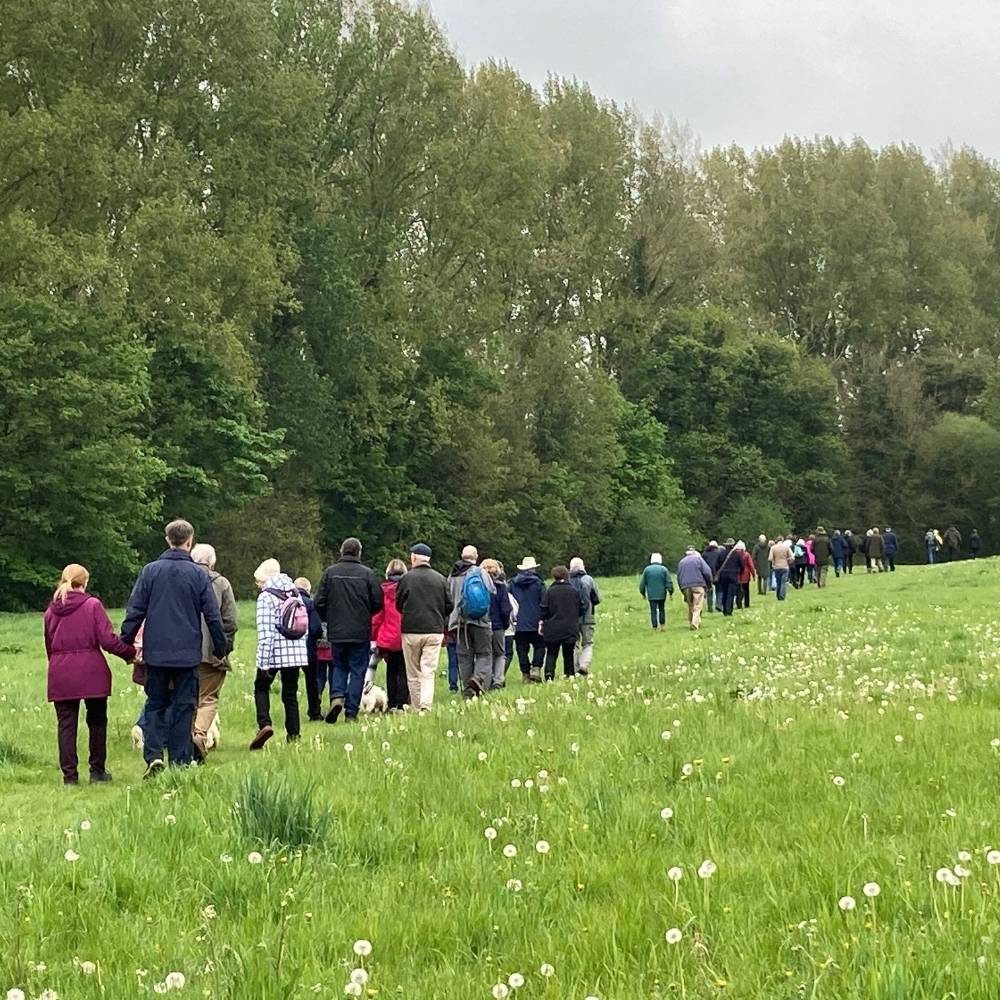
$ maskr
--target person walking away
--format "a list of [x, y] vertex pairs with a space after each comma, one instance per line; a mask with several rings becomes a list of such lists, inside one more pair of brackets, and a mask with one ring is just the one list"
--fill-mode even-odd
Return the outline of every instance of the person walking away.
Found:
[[815, 583], [815, 567], [814, 540], [814, 536], [810, 535], [804, 542], [806, 550], [807, 562], [806, 566], [807, 576], [809, 583]]
[[945, 546], [947, 550], [949, 562], [959, 559], [962, 542], [962, 536], [957, 526], [953, 525], [945, 531], [944, 540]]
[[415, 543], [410, 550], [411, 569], [397, 583], [395, 595], [396, 608], [400, 616], [400, 625], [410, 705], [415, 711], [426, 713], [433, 705], [435, 675], [445, 632], [453, 604], [447, 580], [430, 566], [433, 551], [425, 543]]
[[514, 639], [520, 671], [525, 682], [540, 682], [545, 650], [538, 628], [540, 617], [541, 600], [547, 588], [538, 573], [538, 564], [533, 556], [527, 556], [517, 568], [518, 572], [511, 582], [510, 591], [518, 606], [517, 621]]
[[665, 603], [668, 596], [673, 597], [673, 583], [669, 572], [662, 562], [662, 555], [655, 551], [650, 558], [650, 563], [644, 570], [639, 583], [639, 592], [649, 602], [651, 623], [654, 631], [665, 631]]
[[493, 670], [492, 639], [492, 622], [490, 616], [490, 601], [495, 590], [492, 580], [477, 564], [479, 556], [475, 546], [466, 545], [459, 560], [454, 565], [448, 580], [453, 606], [448, 628], [456, 633], [460, 680], [463, 698], [469, 699], [481, 696], [490, 690]]
[[381, 583], [383, 606], [372, 618], [371, 638], [386, 666], [386, 690], [388, 711], [402, 711], [409, 703], [409, 687], [402, 641], [402, 623], [396, 600], [399, 585], [406, 573], [406, 565], [399, 559], [393, 559], [386, 565], [385, 578]]
[[878, 528], [872, 528], [869, 533], [866, 539], [867, 547], [866, 555], [869, 561], [869, 573], [877, 571], [879, 573], [883, 572], [884, 541]]
[[320, 619], [321, 625], [320, 635], [316, 642], [317, 676], [317, 696], [320, 707], [320, 718], [325, 720], [325, 715], [322, 710], [322, 702], [324, 690], [328, 691], [331, 698], [333, 689], [333, 664], [332, 647], [329, 641], [327, 631], [327, 624]]
[[292, 581], [306, 608], [309, 621], [307, 640], [308, 666], [303, 670], [307, 704], [307, 718], [311, 721], [322, 721], [323, 717], [320, 698], [318, 644], [323, 635], [322, 623], [311, 594], [312, 588], [311, 581], [304, 577], [299, 577]]
[[361, 562], [362, 545], [359, 539], [350, 536], [341, 543], [339, 560], [324, 571], [316, 594], [316, 607], [321, 619], [327, 623], [327, 637], [331, 645], [333, 661], [333, 673], [330, 709], [324, 721], [335, 725], [342, 712], [348, 722], [354, 721], [359, 713], [369, 661], [371, 622], [376, 613], [382, 609], [384, 600], [380, 583], [372, 570]]
[[754, 562], [743, 541], [741, 540], [736, 543], [737, 554], [741, 562], [738, 580], [738, 588], [736, 594], [736, 605], [738, 609], [750, 609], [750, 584], [756, 574]]
[[792, 580], [793, 586], [797, 589], [802, 589], [804, 585], [808, 560], [808, 554], [805, 545], [805, 541], [800, 538], [796, 538], [793, 545], [794, 559], [794, 563]]
[[977, 529], [974, 528], [971, 532], [968, 540], [970, 553], [973, 560], [977, 559], [981, 548], [981, 538]]
[[873, 570], [871, 551], [871, 541], [873, 533], [872, 529], [868, 529], [862, 541], [859, 546], [859, 550], [865, 559], [866, 569], [867, 573], [871, 574]]
[[896, 568], [896, 555], [898, 551], [898, 538], [891, 528], [887, 527], [882, 535], [884, 550], [884, 565], [887, 571], [895, 572]]
[[848, 575], [852, 575], [854, 559], [858, 546], [852, 532], [848, 529], [844, 530], [845, 550], [845, 569]]
[[570, 563], [570, 581], [580, 596], [584, 609], [580, 624], [580, 636], [577, 647], [575, 667], [578, 674], [584, 675], [589, 674], [592, 662], [596, 624], [595, 608], [601, 601], [600, 591], [593, 577], [587, 573], [583, 559], [575, 556]]
[[564, 677], [571, 677], [575, 675], [574, 656], [580, 630], [580, 623], [585, 610], [584, 600], [570, 582], [569, 569], [560, 564], [552, 569], [553, 583], [542, 597], [540, 630], [546, 646], [545, 681], [554, 681], [557, 657], [562, 654]]
[[769, 578], [771, 571], [769, 560], [770, 545], [768, 543], [766, 535], [761, 534], [751, 553], [757, 580], [757, 591], [759, 596], [767, 595], [769, 587]]
[[[511, 614], [510, 621], [504, 635], [505, 659], [505, 675], [513, 660], [514, 654], [514, 647], [519, 607], [517, 602], [510, 590], [510, 585], [508, 582], [508, 596], [511, 606]], [[504, 582], [507, 583], [506, 579], [504, 576]]]
[[739, 588], [739, 579], [742, 568], [742, 558], [735, 541], [730, 538], [725, 543], [725, 555], [720, 563], [715, 579], [722, 589], [722, 612], [724, 616], [732, 616], [737, 592]]
[[775, 576], [775, 593], [778, 601], [785, 601], [789, 576], [794, 564], [794, 555], [791, 545], [779, 534], [769, 553], [769, 560]]
[[834, 565], [835, 575], [839, 578], [841, 574], [845, 569], [847, 544], [843, 535], [839, 529], [835, 529], [831, 538], [830, 542]]
[[824, 526], [818, 526], [815, 534], [812, 547], [815, 561], [814, 577], [816, 585], [821, 589], [826, 587], [830, 561], [833, 556], [833, 544]]
[[506, 645], [505, 636], [511, 620], [512, 610], [508, 589], [503, 579], [501, 563], [494, 559], [484, 559], [480, 568], [489, 576], [493, 583], [494, 591], [490, 596], [491, 646], [492, 669], [489, 686], [489, 690], [501, 689], [505, 687], [506, 664]]
[[700, 630], [702, 606], [706, 595], [714, 586], [712, 571], [708, 563], [693, 545], [689, 545], [677, 568], [677, 582], [687, 606], [689, 627], [692, 631]]
[[[715, 573], [724, 554], [716, 541], [711, 539], [707, 544], [702, 553], [702, 557], [709, 566], [714, 579]], [[717, 610], [721, 611], [721, 604], [716, 610], [716, 588], [714, 582], [706, 591], [706, 605], [709, 613]]]
[[254, 698], [258, 731], [250, 744], [250, 751], [260, 750], [274, 735], [270, 711], [270, 690], [275, 680], [280, 677], [281, 699], [284, 711], [287, 742], [297, 741], [300, 735], [300, 716], [297, 696], [299, 673], [308, 667], [308, 648], [309, 614], [304, 602], [290, 577], [281, 571], [279, 562], [274, 558], [263, 561], [255, 570], [254, 577], [259, 593], [256, 605], [257, 648]]
[[136, 659], [136, 648], [116, 635], [102, 601], [87, 593], [90, 572], [80, 564], [70, 564], [64, 568], [59, 584], [44, 615], [44, 640], [48, 660], [47, 697], [54, 707], [57, 721], [59, 763], [65, 785], [77, 785], [79, 781], [77, 747], [80, 701], [84, 702], [89, 741], [89, 774], [91, 783], [110, 782], [113, 776], [106, 770], [107, 748], [107, 701], [111, 694], [112, 676], [103, 652], [108, 652], [127, 662]]
[[143, 625], [143, 659], [146, 666], [146, 696], [143, 755], [146, 763], [145, 778], [152, 778], [163, 770], [165, 749], [172, 767], [190, 765], [193, 760], [193, 726], [197, 695], [197, 669], [202, 660], [202, 622], [208, 627], [214, 659], [223, 660], [230, 649], [209, 575], [191, 559], [195, 529], [185, 520], [174, 520], [165, 528], [167, 551], [143, 568], [130, 595], [120, 637], [130, 645]]
[[[230, 668], [228, 655], [220, 659], [214, 657], [212, 639], [207, 626], [203, 621], [202, 626], [202, 658], [197, 670], [197, 700], [192, 733], [195, 760], [203, 762], [208, 752], [208, 733], [217, 718], [220, 692]], [[229, 652], [233, 650], [235, 635], [238, 629], [237, 608], [232, 587], [228, 580], [216, 571], [217, 553], [212, 545], [201, 543], [193, 546], [191, 554], [193, 561], [207, 573], [218, 605]]]

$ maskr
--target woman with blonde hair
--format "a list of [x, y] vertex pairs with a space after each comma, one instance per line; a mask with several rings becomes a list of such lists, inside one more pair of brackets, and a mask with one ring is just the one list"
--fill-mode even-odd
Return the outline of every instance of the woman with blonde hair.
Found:
[[112, 777], [106, 768], [107, 744], [107, 700], [111, 693], [112, 678], [103, 650], [128, 662], [135, 659], [136, 649], [116, 635], [103, 605], [99, 599], [87, 594], [90, 573], [80, 564], [70, 564], [63, 570], [59, 585], [44, 616], [44, 634], [48, 665], [48, 700], [54, 704], [58, 725], [59, 762], [65, 785], [79, 784], [77, 746], [80, 701], [84, 701], [86, 708], [85, 716], [89, 734], [89, 771], [91, 783], [108, 782]]
[[[410, 700], [402, 642], [401, 617], [396, 604], [396, 594], [399, 582], [406, 573], [406, 565], [399, 559], [392, 559], [386, 567], [384, 579], [381, 583], [383, 606], [372, 618], [372, 641], [375, 645], [379, 656], [386, 664], [386, 693], [389, 711], [402, 710], [410, 704]], [[366, 692], [370, 687], [366, 683]]]
[[490, 596], [490, 612], [492, 631], [492, 665], [491, 690], [504, 689], [507, 664], [506, 633], [511, 623], [512, 611], [511, 599], [507, 585], [502, 564], [497, 559], [487, 558], [482, 561], [481, 567], [494, 582], [495, 591]]

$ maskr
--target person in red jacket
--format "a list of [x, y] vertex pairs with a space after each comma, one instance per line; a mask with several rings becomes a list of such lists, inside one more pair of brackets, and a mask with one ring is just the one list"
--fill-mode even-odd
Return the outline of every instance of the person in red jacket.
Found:
[[736, 595], [736, 607], [750, 609], [750, 583], [757, 576], [753, 558], [746, 548], [745, 544], [742, 540], [737, 543], [736, 548], [741, 561], [741, 566], [738, 579], [738, 587]]
[[116, 635], [103, 605], [99, 599], [86, 593], [90, 574], [82, 565], [72, 564], [64, 568], [59, 585], [44, 616], [44, 634], [48, 665], [48, 700], [54, 704], [58, 723], [58, 750], [64, 785], [79, 784], [77, 742], [80, 700], [85, 701], [87, 726], [89, 733], [89, 769], [91, 783], [111, 781], [111, 775], [106, 768], [107, 744], [107, 701], [111, 691], [112, 677], [102, 649], [128, 662], [136, 658], [136, 649]]
[[383, 594], [383, 608], [372, 617], [372, 639], [386, 665], [386, 692], [389, 711], [402, 710], [410, 703], [404, 656], [402, 650], [401, 617], [396, 605], [396, 592], [399, 581], [406, 572], [406, 565], [400, 559], [394, 559], [386, 566], [385, 579], [380, 583]]

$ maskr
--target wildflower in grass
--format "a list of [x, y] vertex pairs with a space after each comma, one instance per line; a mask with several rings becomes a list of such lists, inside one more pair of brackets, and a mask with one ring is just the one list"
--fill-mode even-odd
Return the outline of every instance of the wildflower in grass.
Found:
[[521, 783], [520, 779], [511, 779], [511, 787], [516, 789], [521, 787]]
[[506, 886], [507, 889], [514, 892], [518, 892], [522, 891], [523, 885], [520, 879], [512, 878], [507, 881]]
[[682, 938], [682, 933], [678, 928], [674, 927], [666, 931], [665, 935], [665, 939], [668, 944], [673, 945], [679, 943]]
[[224, 864], [230, 864], [233, 860], [233, 856], [227, 853], [223, 853], [220, 857], [220, 862]]
[[509, 994], [509, 990], [506, 984], [502, 983], [496, 983], [492, 989], [492, 996], [497, 1000], [504, 1000]]
[[164, 817], [164, 823], [167, 825], [176, 825], [176, 816], [172, 814], [169, 814]]
[[970, 852], [964, 850], [958, 851], [957, 858], [959, 862], [967, 863], [972, 860], [972, 856]]
[[84, 961], [80, 963], [80, 969], [83, 974], [88, 975], [92, 975], [96, 973], [96, 964], [91, 961]]
[[48, 988], [39, 993], [38, 1000], [58, 1000], [58, 995], [55, 990]]
[[367, 957], [372, 953], [373, 947], [370, 941], [364, 939], [360, 939], [355, 941], [353, 948], [354, 953], [360, 957]]
[[7, 991], [6, 1000], [26, 1000], [25, 993], [21, 990], [17, 988], [12, 988]]
[[847, 783], [844, 777], [840, 775], [835, 775], [832, 780], [834, 785], [838, 787], [842, 787]]
[[667, 878], [676, 883], [680, 881], [683, 876], [683, 871], [681, 867], [674, 866], [667, 870]]
[[856, 906], [856, 901], [852, 896], [846, 895], [839, 899], [838, 905], [842, 912], [850, 912], [854, 910]]
[[970, 870], [959, 864], [954, 867], [954, 873], [957, 877], [962, 878], [967, 878], [971, 874]]
[[83, 820], [80, 824], [81, 831], [89, 831], [92, 825], [90, 820]]
[[540, 974], [544, 977], [549, 978], [555, 975], [555, 969], [550, 963], [543, 963], [540, 967]]
[[359, 997], [363, 995], [364, 989], [360, 983], [349, 981], [344, 987], [344, 994], [348, 996]]
[[217, 911], [214, 905], [210, 904], [202, 909], [202, 917], [206, 920], [211, 920], [217, 918]]
[[894, 740], [897, 744], [901, 744], [904, 740], [903, 736], [899, 734], [898, 734], [894, 737]]
[[991, 850], [987, 853], [986, 858], [987, 862], [991, 865], [996, 865], [1000, 864], [1000, 850]]
[[672, 818], [674, 814], [672, 808], [668, 807], [664, 807], [660, 812], [660, 816], [663, 821], [668, 821]]
[[348, 742], [344, 744], [344, 748], [345, 752], [349, 755], [353, 752], [354, 749], [353, 744]]
[[523, 986], [525, 982], [524, 976], [517, 972], [513, 972], [508, 978], [508, 984], [513, 989], [517, 989]]
[[991, 741], [991, 746], [995, 749], [1000, 748], [1000, 738], [993, 738]]
[[254, 865], [261, 864], [263, 860], [263, 857], [261, 853], [257, 851], [253, 851], [248, 854], [247, 859], [249, 863]]
[[488, 758], [488, 754], [484, 751], [479, 751], [478, 758], [479, 762], [485, 762]]
[[669, 730], [665, 730], [661, 732], [660, 736], [663, 741], [669, 741], [672, 737], [672, 732]]
[[484, 836], [488, 841], [492, 841], [496, 839], [498, 835], [497, 831], [494, 827], [490, 826], [484, 830]]
[[570, 750], [573, 754], [577, 754], [579, 751], [579, 744], [575, 742], [570, 745]]
[[544, 840], [540, 840], [536, 843], [535, 848], [536, 852], [541, 855], [547, 855], [550, 851], [550, 844]]
[[681, 769], [683, 776], [689, 776], [693, 773], [694, 769], [694, 765], [688, 762], [683, 764]]
[[699, 867], [698, 872], [699, 877], [706, 880], [711, 878], [717, 870], [716, 864], [710, 859], [705, 859]]
[[949, 881], [949, 876], [953, 875], [950, 869], [946, 867], [941, 867], [936, 871], [935, 876], [937, 882], [941, 883], [945, 883]]
[[864, 885], [862, 890], [865, 896], [870, 899], [874, 899], [879, 895], [881, 890], [879, 884], [875, 882], [869, 882]]
[[74, 863], [80, 859], [80, 855], [75, 851], [69, 848], [64, 854], [64, 858], [67, 862]]
[[505, 857], [509, 859], [514, 858], [517, 854], [517, 849], [515, 845], [511, 844], [508, 844], [504, 846], [502, 853]]
[[351, 972], [350, 981], [362, 985], [368, 984], [369, 976], [368, 972], [362, 968], [356, 968]]
[[176, 990], [183, 989], [186, 983], [186, 979], [183, 973], [174, 971], [168, 974], [165, 978], [164, 982], [168, 990]]

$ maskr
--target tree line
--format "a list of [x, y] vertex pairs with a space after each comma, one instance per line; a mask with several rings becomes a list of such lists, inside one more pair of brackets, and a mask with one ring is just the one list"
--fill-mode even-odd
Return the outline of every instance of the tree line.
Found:
[[237, 585], [264, 554], [314, 574], [344, 536], [357, 533], [376, 562], [421, 538], [448, 555], [464, 540], [510, 561], [531, 551], [544, 565], [580, 553], [601, 573], [632, 571], [653, 549], [672, 550], [693, 537], [891, 523], [914, 559], [927, 526], [979, 527], [988, 549], [999, 517], [1000, 379], [996, 362], [1000, 313], [1000, 168], [968, 148], [930, 159], [912, 146], [873, 149], [860, 141], [788, 139], [772, 149], [700, 151], [681, 128], [640, 119], [574, 81], [552, 78], [540, 94], [503, 63], [465, 70], [428, 14], [389, 0], [41, 0], [5, 6], [0, 22], [0, 286], [0, 607], [37, 607], [68, 560], [86, 563], [105, 597], [120, 598], [140, 561], [160, 548], [159, 525], [181, 515], [215, 543]]

